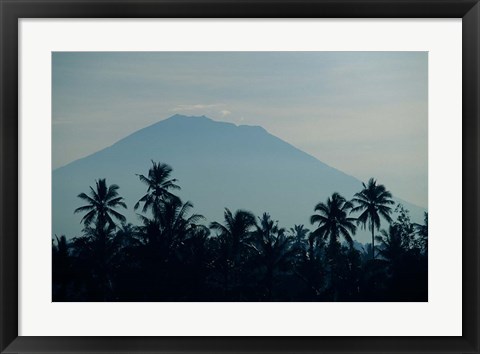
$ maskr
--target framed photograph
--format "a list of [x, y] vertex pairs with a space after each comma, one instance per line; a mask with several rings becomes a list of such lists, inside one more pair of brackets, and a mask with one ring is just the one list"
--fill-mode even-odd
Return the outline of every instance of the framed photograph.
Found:
[[478, 1], [374, 1], [186, 1], [1, 1], [1, 74], [1, 312], [0, 349], [2, 353], [51, 352], [213, 352], [307, 352], [478, 353], [478, 260], [479, 6]]

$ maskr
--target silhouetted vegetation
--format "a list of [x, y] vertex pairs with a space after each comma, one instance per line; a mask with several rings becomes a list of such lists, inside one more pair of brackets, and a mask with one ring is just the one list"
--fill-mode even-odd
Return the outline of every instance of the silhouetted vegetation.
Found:
[[[54, 236], [52, 257], [53, 301], [428, 301], [428, 214], [425, 213], [424, 225], [411, 223], [408, 210], [399, 204], [395, 209], [396, 217], [394, 221], [392, 193], [372, 178], [350, 201], [335, 191], [328, 199], [312, 206], [311, 231], [301, 224], [286, 229], [267, 212], [258, 217], [246, 210], [224, 210], [224, 219], [208, 224], [202, 215], [194, 213], [192, 202], [184, 202], [172, 192], [180, 189], [169, 165], [153, 162], [146, 176], [137, 175], [147, 190], [134, 206], [138, 213], [138, 225], [128, 223], [120, 208], [127, 208], [118, 185], [108, 185], [106, 179], [99, 179], [88, 192], [77, 195], [85, 204], [73, 212], [82, 214], [83, 234], [69, 240], [64, 236]], [[358, 225], [372, 232], [372, 243], [364, 246], [354, 240]]]

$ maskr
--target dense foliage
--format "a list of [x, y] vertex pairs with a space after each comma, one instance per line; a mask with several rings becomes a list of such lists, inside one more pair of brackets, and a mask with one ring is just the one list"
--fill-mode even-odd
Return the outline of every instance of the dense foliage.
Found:
[[[213, 222], [206, 226], [204, 217], [194, 213], [192, 204], [182, 200], [172, 192], [179, 189], [170, 166], [153, 162], [147, 176], [137, 175], [147, 190], [133, 208], [139, 212], [140, 225], [129, 224], [118, 208], [127, 208], [116, 185], [108, 185], [105, 179], [99, 179], [89, 192], [77, 195], [86, 204], [76, 209], [75, 213], [82, 213], [83, 235], [69, 240], [64, 236], [53, 238], [53, 301], [428, 301], [427, 212], [423, 225], [411, 223], [408, 212], [399, 204], [395, 210], [398, 217], [393, 221], [392, 194], [371, 178], [351, 201], [337, 193], [312, 207], [311, 230], [302, 225], [295, 225], [289, 229], [284, 228], [267, 213], [257, 217], [247, 210], [224, 210], [224, 220]], [[368, 228], [372, 233], [372, 244], [361, 247], [353, 241], [358, 227]]]

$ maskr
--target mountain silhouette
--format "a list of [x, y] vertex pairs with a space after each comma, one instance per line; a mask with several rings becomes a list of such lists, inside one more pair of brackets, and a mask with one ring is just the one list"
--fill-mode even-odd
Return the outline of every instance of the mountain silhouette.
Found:
[[[348, 199], [362, 188], [361, 181], [321, 162], [317, 159], [269, 133], [259, 126], [236, 125], [231, 123], [215, 121], [204, 116], [196, 117], [175, 115], [136, 132], [100, 151], [54, 170], [52, 178], [53, 234], [65, 235], [69, 238], [81, 235], [82, 226], [80, 222], [81, 216], [72, 212], [83, 203], [76, 197], [79, 193], [88, 191], [98, 178], [106, 178], [108, 184], [119, 184], [119, 192], [125, 199], [129, 209], [123, 213], [132, 224], [140, 223], [132, 207], [145, 192], [145, 185], [140, 182], [137, 174], [147, 175], [151, 160], [169, 164], [173, 169], [172, 176], [177, 179], [182, 189], [176, 193], [185, 201], [190, 200], [194, 205], [195, 211], [207, 217], [205, 223], [222, 220], [224, 208], [249, 210], [259, 216], [267, 210], [280, 225], [289, 228], [296, 224], [303, 224], [312, 230], [309, 220], [315, 205], [337, 191]], [[396, 202], [402, 203], [411, 213], [412, 221], [422, 223], [424, 209], [396, 198]], [[370, 234], [359, 230], [355, 239], [361, 242], [369, 242]], [[396, 191], [388, 186], [394, 196]]]

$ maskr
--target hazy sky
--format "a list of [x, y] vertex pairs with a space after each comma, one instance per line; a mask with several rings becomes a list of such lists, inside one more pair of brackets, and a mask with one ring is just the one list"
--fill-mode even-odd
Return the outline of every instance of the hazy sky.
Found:
[[67, 53], [52, 53], [52, 121], [52, 150], [53, 168], [59, 167], [110, 145], [133, 132], [175, 114], [200, 115], [237, 124], [260, 125], [273, 134], [328, 164], [362, 180], [374, 176], [397, 196], [420, 206], [427, 207], [427, 179], [428, 57], [426, 52], [217, 52]]

